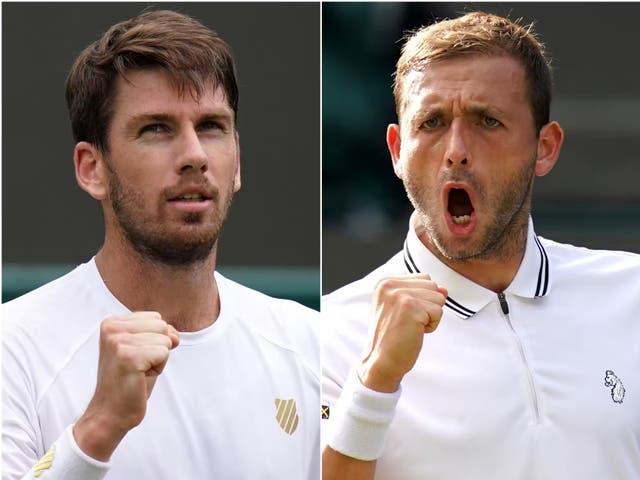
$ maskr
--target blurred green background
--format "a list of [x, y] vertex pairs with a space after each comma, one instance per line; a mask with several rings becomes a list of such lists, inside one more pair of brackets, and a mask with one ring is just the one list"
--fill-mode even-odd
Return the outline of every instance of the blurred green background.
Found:
[[392, 91], [392, 77], [405, 33], [438, 19], [455, 17], [466, 12], [480, 10], [492, 12], [528, 23], [535, 21], [535, 28], [550, 54], [555, 78], [552, 117], [563, 126], [566, 136], [559, 162], [548, 176], [538, 179], [534, 188], [533, 217], [538, 235], [559, 241], [596, 248], [617, 249], [640, 252], [640, 160], [640, 121], [640, 67], [633, 46], [637, 44], [637, 20], [640, 16], [640, 3], [416, 3], [394, 2], [338, 3], [324, 2], [322, 9], [322, 67], [323, 228], [322, 285], [325, 293], [360, 277], [379, 265], [400, 249], [408, 227], [408, 219], [412, 209], [400, 181], [394, 175], [385, 141], [386, 124], [396, 122]]

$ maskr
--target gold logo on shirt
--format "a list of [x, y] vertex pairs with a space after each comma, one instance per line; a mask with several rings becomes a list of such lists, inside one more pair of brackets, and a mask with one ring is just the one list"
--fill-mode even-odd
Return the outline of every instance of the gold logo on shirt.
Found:
[[330, 406], [328, 405], [321, 405], [321, 419], [329, 419], [330, 417]]
[[298, 425], [299, 419], [297, 412], [295, 400], [291, 399], [281, 399], [275, 398], [276, 415], [276, 419], [281, 427], [287, 434], [292, 435], [295, 431]]
[[37, 462], [33, 468], [34, 476], [37, 478], [41, 476], [42, 472], [48, 469], [52, 466], [55, 456], [55, 445], [53, 445], [49, 451]]

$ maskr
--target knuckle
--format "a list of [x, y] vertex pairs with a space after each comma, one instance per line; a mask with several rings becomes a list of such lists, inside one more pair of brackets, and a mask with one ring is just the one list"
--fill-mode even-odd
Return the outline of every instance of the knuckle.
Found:
[[118, 325], [119, 317], [107, 317], [101, 322], [100, 327], [100, 333], [102, 336], [111, 334], [118, 331]]
[[425, 281], [425, 288], [429, 290], [436, 290], [437, 288], [437, 284], [433, 281], [429, 279]]
[[132, 362], [134, 357], [132, 349], [121, 343], [116, 345], [114, 352], [115, 352], [115, 356], [118, 361], [123, 364], [127, 364]]
[[388, 292], [394, 289], [395, 285], [395, 281], [393, 279], [389, 278], [384, 278], [380, 280], [379, 280], [375, 288], [376, 292], [381, 292], [379, 293]]
[[396, 303], [400, 309], [405, 310], [414, 310], [419, 302], [416, 299], [409, 295], [405, 294], [397, 294], [396, 297]]

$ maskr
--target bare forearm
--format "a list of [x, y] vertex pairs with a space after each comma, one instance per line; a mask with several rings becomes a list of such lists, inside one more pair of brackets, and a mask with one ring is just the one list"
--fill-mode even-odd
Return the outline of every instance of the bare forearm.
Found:
[[373, 480], [376, 466], [376, 460], [368, 461], [359, 460], [342, 454], [334, 450], [330, 447], [326, 446], [323, 451], [322, 460], [322, 480]]

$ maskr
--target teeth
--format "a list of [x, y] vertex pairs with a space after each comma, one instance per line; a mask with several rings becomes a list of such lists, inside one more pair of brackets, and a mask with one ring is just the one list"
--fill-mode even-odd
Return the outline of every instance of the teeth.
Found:
[[200, 201], [204, 198], [201, 195], [197, 194], [188, 194], [179, 197], [180, 200], [196, 200]]
[[470, 223], [469, 222], [471, 218], [470, 215], [463, 215], [461, 216], [452, 216], [452, 218], [453, 222], [459, 225]]

